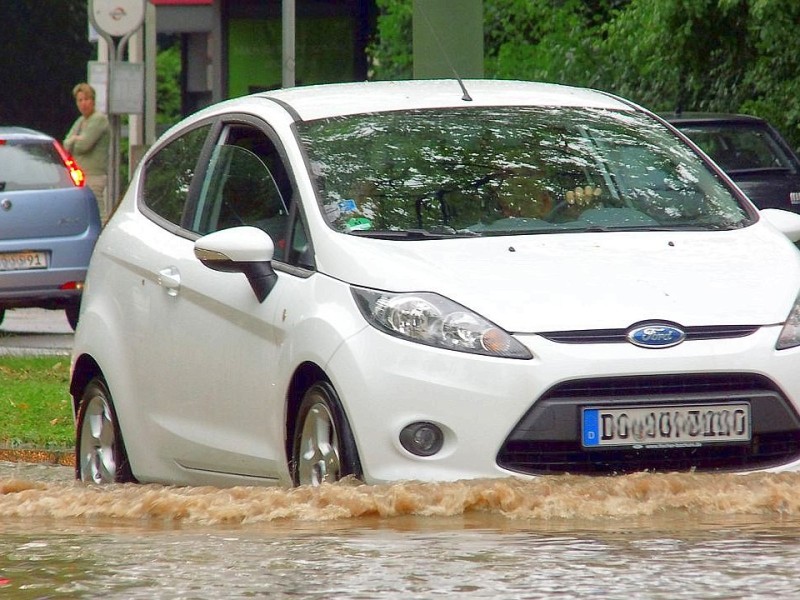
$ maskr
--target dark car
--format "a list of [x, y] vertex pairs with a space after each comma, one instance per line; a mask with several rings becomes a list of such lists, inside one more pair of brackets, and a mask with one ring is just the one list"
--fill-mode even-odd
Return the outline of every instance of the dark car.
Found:
[[675, 113], [662, 116], [692, 140], [718, 164], [738, 185], [759, 208], [780, 208], [800, 213], [800, 160], [777, 130], [762, 118], [746, 115], [702, 113]]
[[7, 309], [33, 307], [65, 310], [70, 326], [76, 327], [84, 280], [93, 248], [101, 228], [98, 207], [92, 191], [86, 186], [84, 173], [57, 140], [41, 132], [19, 127], [0, 127], [0, 323]]

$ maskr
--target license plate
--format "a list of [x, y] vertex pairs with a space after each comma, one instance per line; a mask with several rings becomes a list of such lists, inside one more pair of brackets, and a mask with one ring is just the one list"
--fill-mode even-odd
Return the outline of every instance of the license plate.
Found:
[[751, 424], [750, 405], [746, 403], [732, 403], [721, 405], [673, 405], [656, 407], [586, 408], [582, 410], [582, 447], [629, 446], [645, 447], [654, 446], [662, 447], [750, 441], [751, 437]]
[[31, 252], [0, 253], [0, 271], [9, 271], [35, 269], [43, 269], [47, 268], [47, 254], [43, 252], [29, 251]]

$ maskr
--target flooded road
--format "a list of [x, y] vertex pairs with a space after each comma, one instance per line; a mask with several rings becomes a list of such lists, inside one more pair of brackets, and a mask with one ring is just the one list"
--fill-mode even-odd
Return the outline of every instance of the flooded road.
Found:
[[511, 479], [448, 484], [338, 485], [314, 489], [234, 488], [230, 489], [127, 485], [99, 488], [76, 483], [68, 467], [0, 463], [0, 597], [27, 598], [529, 598], [576, 597], [627, 598], [788, 598], [800, 595], [800, 475], [635, 475], [616, 478], [546, 477], [529, 483]]

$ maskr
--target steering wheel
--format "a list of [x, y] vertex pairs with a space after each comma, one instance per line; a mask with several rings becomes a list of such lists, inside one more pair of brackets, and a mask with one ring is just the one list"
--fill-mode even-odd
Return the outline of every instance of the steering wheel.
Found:
[[560, 200], [562, 201], [557, 202], [544, 218], [544, 220], [549, 221], [553, 220], [564, 212], [569, 208], [573, 208], [577, 205], [574, 203], [569, 203], [564, 200]]

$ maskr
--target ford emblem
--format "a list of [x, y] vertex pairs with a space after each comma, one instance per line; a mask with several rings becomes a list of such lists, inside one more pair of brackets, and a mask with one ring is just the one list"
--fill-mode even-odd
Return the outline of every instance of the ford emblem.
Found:
[[627, 336], [627, 340], [634, 345], [646, 348], [662, 348], [671, 347], [679, 344], [685, 339], [686, 335], [684, 331], [677, 326], [661, 323], [651, 323], [637, 326], [628, 331]]

